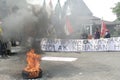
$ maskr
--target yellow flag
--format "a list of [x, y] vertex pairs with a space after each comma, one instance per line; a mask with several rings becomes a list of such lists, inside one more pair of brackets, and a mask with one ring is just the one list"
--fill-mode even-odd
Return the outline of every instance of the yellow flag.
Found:
[[0, 35], [2, 32], [2, 28], [0, 26]]

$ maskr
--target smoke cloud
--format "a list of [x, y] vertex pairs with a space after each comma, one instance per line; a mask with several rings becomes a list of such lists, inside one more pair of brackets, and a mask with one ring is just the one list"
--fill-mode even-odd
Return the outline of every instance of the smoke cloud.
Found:
[[37, 22], [37, 17], [33, 14], [31, 9], [29, 7], [28, 9], [28, 4], [23, 0], [18, 0], [20, 1], [14, 0], [11, 1], [7, 0], [6, 3], [6, 4], [10, 11], [8, 16], [3, 19], [3, 25], [2, 23], [3, 31], [3, 35], [5, 39], [20, 39], [24, 34], [25, 36], [24, 31], [25, 24], [26, 25], [28, 25], [28, 30], [30, 25], [27, 24], [31, 24]]

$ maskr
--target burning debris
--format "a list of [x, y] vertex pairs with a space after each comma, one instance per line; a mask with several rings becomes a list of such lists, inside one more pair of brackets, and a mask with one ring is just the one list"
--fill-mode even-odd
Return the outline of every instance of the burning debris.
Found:
[[42, 71], [40, 65], [41, 56], [35, 53], [34, 49], [32, 49], [28, 52], [27, 53], [27, 60], [26, 58], [27, 62], [27, 67], [24, 67], [26, 68], [22, 71], [22, 75], [24, 79], [28, 79], [41, 78], [42, 76]]

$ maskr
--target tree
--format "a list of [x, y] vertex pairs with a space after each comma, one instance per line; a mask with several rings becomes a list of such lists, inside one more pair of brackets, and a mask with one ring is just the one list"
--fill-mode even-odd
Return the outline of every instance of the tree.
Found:
[[120, 2], [118, 2], [115, 7], [112, 8], [113, 13], [115, 13], [117, 17], [118, 20], [120, 20]]

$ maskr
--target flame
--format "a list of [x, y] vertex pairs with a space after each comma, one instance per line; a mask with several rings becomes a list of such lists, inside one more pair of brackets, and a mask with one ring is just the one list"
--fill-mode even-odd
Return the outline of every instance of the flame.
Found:
[[35, 53], [34, 49], [32, 49], [28, 52], [27, 53], [27, 66], [24, 70], [29, 73], [29, 78], [39, 77], [37, 76], [39, 76], [40, 68], [40, 60], [41, 56]]

